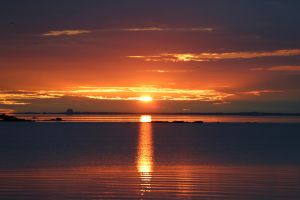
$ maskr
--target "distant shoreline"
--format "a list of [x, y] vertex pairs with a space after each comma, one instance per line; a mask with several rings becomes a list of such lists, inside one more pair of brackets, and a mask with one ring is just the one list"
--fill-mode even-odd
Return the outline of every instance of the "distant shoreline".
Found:
[[147, 113], [123, 112], [74, 112], [70, 114], [71, 113], [61, 112], [22, 112], [20, 113], [14, 113], [12, 114], [23, 115], [192, 115], [213, 116], [291, 116], [300, 117], [300, 113], [274, 113], [254, 112], [246, 112], [226, 113], [221, 112], [197, 113], [169, 113], [165, 112], [163, 113], [151, 112]]

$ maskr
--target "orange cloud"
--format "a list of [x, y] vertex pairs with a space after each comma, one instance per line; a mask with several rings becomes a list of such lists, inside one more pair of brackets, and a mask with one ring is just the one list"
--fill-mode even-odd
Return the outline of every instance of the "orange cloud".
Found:
[[51, 91], [32, 91], [18, 90], [16, 91], [0, 91], [0, 104], [7, 105], [25, 105], [30, 104], [25, 100], [40, 99], [44, 99], [59, 98], [65, 95], [62, 94], [57, 92]]
[[14, 112], [14, 110], [12, 109], [0, 109], [0, 114], [9, 114]]
[[280, 71], [295, 72], [300, 72], [300, 66], [274, 66], [276, 67], [262, 68], [264, 67], [260, 68], [254, 68], [251, 70], [256, 71]]
[[192, 53], [174, 54], [164, 53], [164, 54], [145, 56], [140, 55], [134, 56], [128, 56], [128, 58], [138, 59], [142, 59], [146, 61], [154, 61], [185, 62], [192, 61], [197, 62], [201, 62], [215, 60], [236, 59], [250, 59], [264, 57], [270, 57], [291, 56], [295, 56], [300, 55], [300, 49], [286, 49], [284, 50], [269, 51], [263, 52], [235, 52], [213, 53], [208, 52], [198, 53]]
[[160, 69], [156, 70], [144, 70], [145, 72], [160, 73], [184, 73], [193, 71], [191, 70], [167, 70]]
[[205, 90], [183, 89], [166, 88], [146, 87], [83, 87], [76, 90], [72, 90], [70, 94], [74, 94], [90, 98], [108, 100], [138, 100], [141, 96], [146, 94], [152, 96], [154, 100], [166, 100], [173, 101], [171, 100], [182, 101], [221, 101], [226, 98], [233, 95], [213, 90]]
[[249, 95], [260, 96], [264, 94], [271, 93], [281, 93], [284, 91], [276, 90], [257, 90], [253, 91], [241, 92], [242, 94]]
[[227, 104], [231, 103], [232, 98], [236, 98], [241, 95], [260, 96], [267, 94], [284, 92], [277, 90], [257, 90], [241, 92], [223, 92], [211, 89], [191, 89], [169, 88], [162, 88], [151, 86], [142, 86], [140, 87], [82, 87], [70, 88], [66, 90], [33, 91], [17, 90], [19, 91], [0, 91], [0, 105], [19, 105], [19, 106], [31, 104], [32, 100], [47, 99], [59, 99], [65, 97], [77, 97], [98, 100], [121, 101], [139, 101], [144, 96], [149, 96], [155, 101], [190, 101], [209, 102], [215, 105]]
[[29, 104], [29, 100], [38, 99], [46, 99], [61, 98], [66, 96], [79, 97], [102, 100], [140, 100], [140, 96], [150, 95], [154, 100], [163, 101], [198, 101], [217, 102], [221, 102], [225, 99], [234, 95], [214, 90], [180, 89], [172, 88], [163, 88], [151, 87], [147, 87], [84, 87], [72, 88], [68, 90], [56, 91], [26, 91], [22, 90], [16, 91], [0, 91], [0, 104], [9, 105], [24, 105]]
[[50, 31], [46, 33], [42, 34], [42, 36], [50, 37], [67, 36], [74, 36], [84, 34], [92, 33], [92, 31], [90, 30], [54, 30]]
[[144, 28], [132, 28], [116, 29], [114, 30], [125, 31], [130, 31], [134, 32], [145, 31], [156, 31], [173, 32], [210, 32], [214, 31], [214, 29], [210, 27], [203, 28], [199, 27], [193, 28], [173, 28], [163, 27], [165, 28], [159, 27], [146, 27]]
[[19, 101], [8, 99], [10, 100], [0, 100], [0, 104], [3, 105], [27, 105], [30, 103], [27, 103]]

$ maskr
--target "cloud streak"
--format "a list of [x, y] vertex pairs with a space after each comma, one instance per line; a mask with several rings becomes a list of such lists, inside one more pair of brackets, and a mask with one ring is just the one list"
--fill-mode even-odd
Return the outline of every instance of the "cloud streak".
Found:
[[113, 30], [118, 31], [138, 32], [144, 32], [148, 31], [153, 32], [210, 32], [214, 31], [214, 28], [207, 27], [205, 28], [197, 27], [199, 28], [172, 28], [164, 27], [166, 28], [158, 27], [147, 27], [143, 28], [133, 28], [115, 29], [111, 29], [113, 32]]
[[92, 33], [94, 31], [88, 30], [82, 30], [78, 29], [80, 30], [53, 30], [46, 33], [44, 33], [41, 35], [47, 37], [51, 37], [68, 36], [75, 36], [79, 35]]
[[111, 32], [210, 32], [214, 31], [214, 29], [209, 27], [203, 28], [199, 27], [189, 28], [180, 28], [160, 27], [137, 27], [133, 28], [126, 28], [106, 29], [100, 29], [90, 30], [82, 29], [52, 30], [42, 34], [41, 35], [45, 37], [50, 37], [69, 36], [76, 36], [84, 34], [98, 33]]
[[273, 67], [269, 67], [253, 68], [250, 70], [254, 71], [271, 71], [286, 72], [300, 72], [300, 66], [275, 66]]
[[26, 105], [31, 104], [27, 101], [29, 100], [38, 99], [48, 99], [59, 98], [65, 95], [62, 95], [64, 94], [58, 92], [52, 91], [32, 91], [18, 90], [16, 91], [0, 91], [0, 104], [5, 105]]
[[141, 96], [150, 95], [155, 101], [189, 101], [210, 102], [213, 104], [223, 104], [230, 103], [230, 99], [233, 97], [237, 97], [240, 95], [261, 96], [265, 94], [280, 93], [284, 91], [278, 90], [258, 90], [239, 92], [226, 92], [210, 89], [191, 89], [169, 88], [163, 88], [151, 86], [142, 86], [138, 87], [82, 87], [70, 88], [67, 90], [55, 90], [33, 91], [20, 90], [12, 91], [0, 91], [0, 105], [6, 105], [25, 106], [29, 104], [34, 100], [57, 99], [68, 97], [75, 97], [98, 100], [123, 101], [136, 101], [140, 100]]
[[144, 70], [145, 72], [156, 73], [184, 73], [191, 72], [194, 70], [171, 70], [157, 69], [158, 70], [154, 69], [152, 70]]
[[9, 114], [14, 112], [14, 110], [12, 109], [1, 109], [0, 107], [0, 114]]
[[255, 90], [253, 91], [241, 92], [241, 94], [248, 95], [256, 96], [260, 96], [264, 94], [277, 93], [281, 93], [285, 91], [277, 90]]
[[299, 56], [300, 54], [300, 49], [283, 49], [281, 50], [272, 51], [256, 52], [233, 52], [213, 53], [209, 52], [195, 53], [189, 53], [175, 54], [165, 53], [157, 55], [143, 56], [144, 55], [127, 56], [128, 58], [137, 59], [141, 59], [147, 61], [151, 61], [180, 62], [188, 62], [192, 61], [197, 62], [201, 62], [218, 60], [235, 59], [250, 59], [266, 57], [276, 57], [295, 56]]
[[103, 101], [139, 101], [142, 96], [151, 96], [154, 101], [188, 101], [207, 102], [213, 105], [222, 105], [231, 103], [231, 101], [244, 95], [258, 97], [265, 95], [280, 93], [285, 92], [278, 90], [258, 90], [239, 92], [226, 92], [210, 89], [191, 89], [169, 88], [162, 88], [151, 86], [143, 86], [139, 87], [82, 87], [70, 88], [67, 90], [29, 91], [22, 90], [12, 91], [0, 91], [0, 106], [10, 106], [26, 106], [38, 100], [43, 100], [56, 99], [58, 100], [69, 97], [74, 98], [81, 98], [86, 100]]
[[161, 101], [194, 101], [217, 102], [221, 102], [225, 99], [233, 95], [233, 94], [212, 90], [188, 89], [167, 88], [147, 87], [80, 87], [62, 91], [26, 91], [22, 90], [14, 91], [0, 91], [0, 104], [5, 105], [25, 105], [30, 104], [30, 100], [43, 99], [54, 99], [66, 97], [81, 97], [90, 99], [105, 100], [131, 101], [135, 100], [139, 100], [141, 96], [150, 95], [154, 100]]

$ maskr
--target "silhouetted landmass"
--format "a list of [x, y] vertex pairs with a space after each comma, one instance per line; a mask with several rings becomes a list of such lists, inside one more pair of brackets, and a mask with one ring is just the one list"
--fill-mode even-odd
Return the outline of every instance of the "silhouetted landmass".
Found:
[[0, 121], [7, 122], [32, 122], [32, 120], [28, 120], [15, 117], [16, 116], [11, 116], [3, 114], [1, 115], [0, 116]]
[[61, 118], [55, 118], [53, 119], [49, 120], [51, 121], [53, 121], [60, 122], [64, 120]]
[[172, 123], [185, 123], [185, 121], [181, 121], [175, 120], [177, 121], [172, 121]]
[[195, 121], [192, 123], [204, 123], [204, 121]]
[[150, 123], [171, 123], [168, 121], [153, 121]]

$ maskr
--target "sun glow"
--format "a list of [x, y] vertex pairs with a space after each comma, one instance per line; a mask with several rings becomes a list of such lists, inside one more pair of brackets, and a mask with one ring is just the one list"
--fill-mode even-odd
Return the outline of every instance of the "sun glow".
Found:
[[152, 100], [154, 99], [150, 96], [143, 96], [139, 98], [139, 101], [146, 102], [146, 103], [154, 101]]

